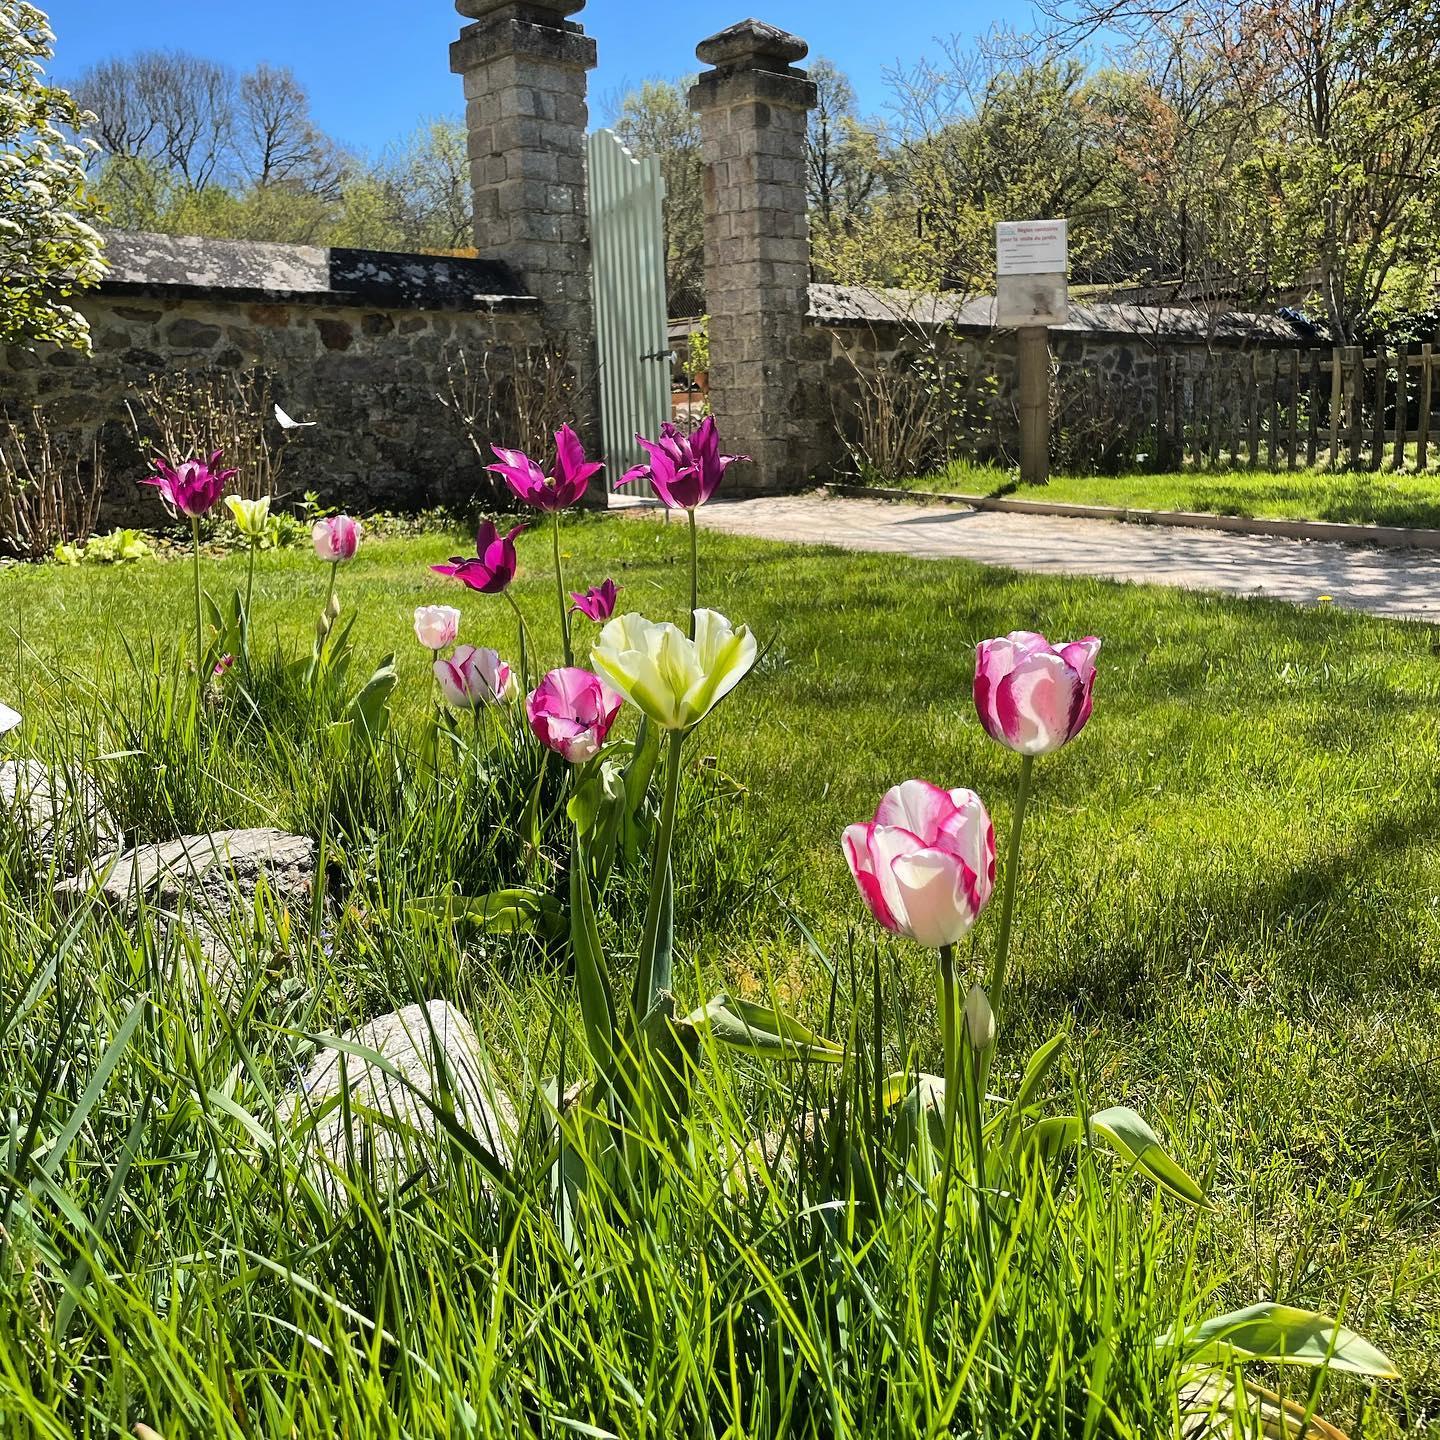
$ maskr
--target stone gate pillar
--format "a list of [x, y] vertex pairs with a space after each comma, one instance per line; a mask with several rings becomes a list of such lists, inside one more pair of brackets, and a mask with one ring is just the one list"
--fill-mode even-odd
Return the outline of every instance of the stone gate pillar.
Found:
[[817, 412], [815, 335], [807, 335], [809, 256], [805, 177], [805, 140], [808, 112], [816, 103], [816, 86], [794, 63], [807, 55], [808, 45], [798, 37], [751, 18], [722, 31], [696, 46], [697, 58], [709, 65], [690, 92], [690, 105], [700, 118], [705, 179], [704, 251], [710, 346], [710, 398], [725, 449], [749, 454], [755, 463], [732, 470], [735, 490], [774, 491], [801, 487], [815, 468], [821, 418]]
[[475, 208], [475, 235], [480, 257], [506, 262], [544, 305], [546, 330], [569, 340], [572, 356], [586, 366], [593, 333], [584, 138], [588, 124], [587, 72], [596, 65], [596, 43], [567, 17], [583, 9], [585, 0], [455, 0], [458, 13], [470, 20], [451, 49], [451, 69], [463, 77]]

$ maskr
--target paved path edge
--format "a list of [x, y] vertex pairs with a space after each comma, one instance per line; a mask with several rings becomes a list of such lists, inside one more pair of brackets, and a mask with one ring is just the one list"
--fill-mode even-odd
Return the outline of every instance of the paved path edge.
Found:
[[1034, 501], [895, 488], [831, 483], [821, 487], [824, 492], [837, 497], [950, 504], [981, 510], [1030, 515], [1156, 525], [1300, 540], [1311, 540], [1391, 549], [1440, 550], [1440, 529], [1353, 524], [1334, 522], [1257, 518], [1178, 511], [1160, 511], [1059, 502]]

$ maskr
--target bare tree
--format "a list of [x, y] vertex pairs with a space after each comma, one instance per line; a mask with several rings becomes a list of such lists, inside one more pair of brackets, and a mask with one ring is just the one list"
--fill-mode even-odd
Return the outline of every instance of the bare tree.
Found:
[[1137, 46], [1169, 52], [1217, 77], [1224, 99], [1200, 122], [1203, 135], [1220, 114], [1233, 121], [1229, 162], [1201, 190], [1203, 228], [1183, 227], [1191, 264], [1195, 240], [1234, 272], [1314, 292], [1339, 338], [1353, 338], [1392, 308], [1427, 303], [1440, 226], [1440, 10], [1396, 0], [1043, 0], [1053, 38], [1073, 45], [1098, 34], [1127, 36]]
[[241, 78], [236, 129], [237, 159], [247, 178], [256, 185], [286, 184], [331, 197], [338, 193], [345, 168], [345, 158], [334, 144], [312, 121], [309, 97], [290, 69], [261, 64]]
[[149, 51], [128, 59], [109, 60], [89, 69], [73, 87], [81, 104], [97, 116], [95, 134], [106, 154], [128, 158], [147, 157], [160, 161], [192, 188], [201, 189], [221, 174], [235, 150], [236, 84], [233, 72], [217, 62], [179, 52]]

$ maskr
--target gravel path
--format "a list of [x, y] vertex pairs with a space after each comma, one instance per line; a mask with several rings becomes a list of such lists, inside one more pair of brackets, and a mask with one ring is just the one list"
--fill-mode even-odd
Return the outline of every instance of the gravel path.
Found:
[[957, 557], [1023, 571], [1084, 575], [1312, 604], [1328, 594], [1336, 605], [1389, 617], [1440, 620], [1440, 558], [1425, 553], [1119, 523], [973, 511], [957, 506], [934, 506], [805, 494], [714, 503], [698, 511], [702, 526], [733, 534], [933, 558]]

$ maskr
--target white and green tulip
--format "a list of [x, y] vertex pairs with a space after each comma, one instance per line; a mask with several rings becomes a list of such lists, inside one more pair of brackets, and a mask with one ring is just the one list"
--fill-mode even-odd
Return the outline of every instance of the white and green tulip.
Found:
[[595, 669], [660, 728], [670, 731], [686, 732], [699, 723], [710, 710], [742, 680], [757, 660], [756, 639], [748, 627], [734, 628], [726, 617], [708, 609], [697, 609], [695, 614], [695, 637], [692, 642], [675, 624], [653, 622], [638, 614], [625, 614], [604, 625], [591, 652]]

